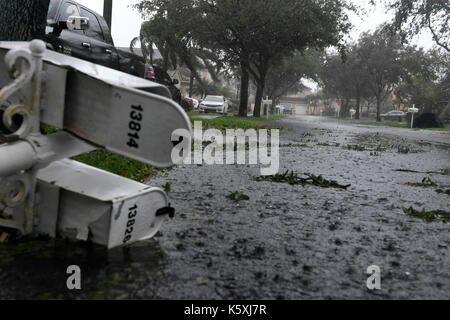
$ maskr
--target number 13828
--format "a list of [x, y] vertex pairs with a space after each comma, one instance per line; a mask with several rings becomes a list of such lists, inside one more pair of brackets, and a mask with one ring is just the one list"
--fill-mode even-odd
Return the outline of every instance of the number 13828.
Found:
[[134, 226], [136, 222], [136, 219], [135, 219], [138, 213], [138, 207], [137, 205], [133, 205], [135, 206], [129, 208], [128, 213], [128, 219], [125, 231], [123, 242], [125, 244], [129, 242], [131, 240], [133, 231], [134, 231]]

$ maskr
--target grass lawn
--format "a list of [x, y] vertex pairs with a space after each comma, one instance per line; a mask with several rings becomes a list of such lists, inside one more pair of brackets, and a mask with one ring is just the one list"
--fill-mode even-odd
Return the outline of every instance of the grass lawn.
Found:
[[[118, 175], [140, 182], [145, 182], [151, 177], [165, 170], [171, 169], [159, 169], [125, 157], [119, 156], [103, 150], [98, 150], [71, 158], [77, 161]], [[267, 123], [282, 118], [282, 116], [276, 115], [270, 116], [268, 121], [266, 118], [257, 119], [252, 117], [246, 118], [242, 118], [231, 116], [225, 117], [221, 117], [214, 119], [202, 119], [198, 118], [201, 114], [197, 111], [191, 111], [188, 114], [192, 122], [197, 121], [202, 121], [203, 125], [203, 129], [214, 128], [221, 130], [229, 128], [234, 129], [241, 128], [245, 130], [250, 129], [261, 129], [266, 128]], [[60, 131], [50, 126], [44, 126], [45, 131], [50, 134]]]
[[268, 123], [283, 118], [283, 116], [279, 115], [271, 115], [267, 121], [266, 117], [258, 118], [250, 117], [244, 118], [233, 116], [221, 116], [217, 118], [213, 119], [203, 119], [198, 117], [205, 115], [216, 115], [214, 114], [202, 114], [197, 111], [192, 111], [188, 113], [192, 123], [195, 121], [202, 121], [203, 129], [214, 128], [221, 130], [230, 129], [236, 129], [240, 128], [245, 130], [250, 129], [263, 129], [268, 127]]
[[[369, 118], [362, 118], [358, 120], [352, 119], [346, 118], [348, 119], [344, 119], [344, 120], [357, 124], [363, 124], [381, 126], [383, 126], [381, 125], [393, 127], [404, 128], [410, 129], [410, 123], [403, 122], [389, 121], [386, 120], [381, 122], [377, 122], [375, 119]], [[423, 129], [421, 130], [441, 131], [446, 131], [446, 132], [450, 131], [450, 124], [446, 124], [443, 128], [429, 128]], [[420, 130], [421, 129], [414, 129], [416, 130]]]
[[191, 110], [193, 111], [187, 112], [187, 113], [190, 118], [197, 116], [203, 115], [203, 113], [201, 113], [197, 110]]
[[437, 131], [450, 132], [450, 124], [446, 124], [445, 123], [444, 128], [434, 128], [424, 129], [426, 130]]
[[164, 169], [158, 169], [135, 160], [130, 159], [120, 156], [111, 153], [103, 150], [97, 150], [92, 152], [74, 157], [72, 159], [85, 164], [110, 172], [142, 183], [147, 181], [152, 176], [154, 176]]
[[388, 121], [388, 120], [380, 122], [378, 122], [374, 119], [370, 118], [362, 118], [358, 120], [347, 118], [343, 120], [357, 124], [363, 124], [381, 126], [386, 126], [404, 128], [409, 128], [409, 125], [405, 122]]
[[[155, 175], [159, 172], [166, 169], [158, 169], [135, 160], [113, 154], [104, 150], [97, 150], [92, 152], [73, 157], [71, 159], [106, 171], [127, 178], [143, 183], [147, 181], [150, 177]], [[45, 125], [42, 127], [48, 135], [54, 133], [62, 131], [51, 126]]]

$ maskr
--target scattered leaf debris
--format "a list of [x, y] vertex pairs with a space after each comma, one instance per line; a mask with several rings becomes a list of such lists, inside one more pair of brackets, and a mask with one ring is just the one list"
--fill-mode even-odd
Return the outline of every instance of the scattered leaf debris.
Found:
[[324, 188], [329, 188], [348, 189], [352, 184], [346, 185], [342, 185], [337, 182], [333, 180], [329, 180], [325, 179], [322, 175], [316, 176], [312, 174], [305, 174], [305, 178], [299, 176], [292, 171], [287, 171], [283, 174], [280, 174], [268, 176], [261, 176], [254, 179], [259, 182], [263, 181], [267, 181], [279, 183], [287, 183], [291, 185], [312, 185]]
[[445, 194], [450, 195], [450, 189], [445, 190], [441, 189], [437, 189], [436, 192], [440, 194]]
[[226, 198], [237, 202], [240, 201], [249, 201], [250, 199], [249, 195], [241, 194], [237, 191], [235, 191], [233, 192], [227, 196], [226, 197]]
[[424, 177], [421, 183], [407, 183], [407, 185], [415, 187], [435, 187], [439, 186], [430, 178], [428, 177]]
[[419, 218], [427, 222], [437, 222], [450, 223], [450, 212], [448, 212], [441, 210], [426, 211], [425, 209], [420, 210], [422, 211], [417, 210], [412, 207], [408, 208], [403, 208], [403, 211], [410, 216], [417, 218]]
[[364, 146], [360, 145], [348, 145], [345, 147], [349, 150], [358, 151], [366, 151], [366, 148]]
[[410, 173], [427, 174], [432, 174], [447, 175], [448, 173], [448, 171], [444, 170], [442, 170], [439, 172], [432, 171], [424, 172], [408, 169], [396, 169], [393, 171], [397, 172]]
[[165, 192], [171, 192], [171, 184], [167, 182], [166, 184], [162, 186]]
[[405, 145], [399, 145], [398, 148], [398, 153], [407, 154], [411, 152], [411, 148], [409, 146]]

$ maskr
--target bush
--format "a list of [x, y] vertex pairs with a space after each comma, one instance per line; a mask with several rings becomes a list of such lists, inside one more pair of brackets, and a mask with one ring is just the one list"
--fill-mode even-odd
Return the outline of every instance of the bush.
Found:
[[450, 123], [450, 102], [443, 110], [440, 115], [439, 119], [444, 123]]
[[423, 129], [430, 128], [444, 128], [444, 126], [442, 122], [435, 114], [429, 113], [425, 113], [414, 119], [414, 128], [419, 128]]

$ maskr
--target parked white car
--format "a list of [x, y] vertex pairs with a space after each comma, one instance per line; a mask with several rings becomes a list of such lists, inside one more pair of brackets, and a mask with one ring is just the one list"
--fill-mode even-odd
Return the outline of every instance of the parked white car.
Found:
[[402, 122], [405, 117], [406, 117], [406, 113], [402, 111], [398, 111], [394, 110], [384, 114], [380, 114], [381, 120], [389, 120]]
[[218, 113], [227, 114], [229, 106], [227, 101], [225, 97], [223, 96], [208, 96], [200, 103], [199, 110], [201, 112], [214, 112]]

